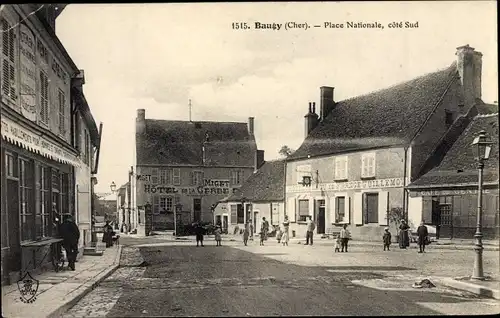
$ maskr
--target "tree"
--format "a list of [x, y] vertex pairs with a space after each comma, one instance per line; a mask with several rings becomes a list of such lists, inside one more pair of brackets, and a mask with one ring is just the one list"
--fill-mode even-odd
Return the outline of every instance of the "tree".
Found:
[[279, 151], [279, 153], [281, 156], [286, 158], [287, 157], [291, 155], [295, 150], [292, 149], [286, 145], [283, 145]]

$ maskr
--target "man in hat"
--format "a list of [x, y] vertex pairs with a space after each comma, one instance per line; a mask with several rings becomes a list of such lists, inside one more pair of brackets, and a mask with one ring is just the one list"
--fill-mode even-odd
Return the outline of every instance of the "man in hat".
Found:
[[60, 227], [60, 235], [63, 240], [63, 247], [65, 248], [70, 269], [74, 271], [75, 267], [76, 258], [78, 253], [78, 243], [80, 236], [80, 232], [78, 227], [74, 221], [72, 215], [66, 214], [63, 218], [64, 220]]

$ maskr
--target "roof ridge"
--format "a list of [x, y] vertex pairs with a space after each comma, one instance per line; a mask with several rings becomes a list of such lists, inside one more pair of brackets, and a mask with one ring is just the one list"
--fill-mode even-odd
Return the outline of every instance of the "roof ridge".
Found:
[[485, 118], [497, 116], [500, 114], [497, 111], [496, 113], [485, 114], [481, 114], [475, 115], [477, 116], [473, 119], [480, 118]]
[[146, 120], [159, 121], [170, 122], [189, 123], [195, 124], [196, 123], [207, 123], [234, 124], [247, 124], [247, 122], [226, 121], [201, 121], [177, 120], [162, 119], [148, 118], [144, 119]]

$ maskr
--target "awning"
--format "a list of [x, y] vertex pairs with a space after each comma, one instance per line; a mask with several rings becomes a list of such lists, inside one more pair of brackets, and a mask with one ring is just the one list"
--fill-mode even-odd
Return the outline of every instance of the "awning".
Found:
[[3, 139], [11, 143], [34, 153], [59, 162], [72, 165], [78, 168], [81, 164], [79, 158], [46, 138], [22, 126], [7, 118], [3, 117], [1, 119], [1, 135]]

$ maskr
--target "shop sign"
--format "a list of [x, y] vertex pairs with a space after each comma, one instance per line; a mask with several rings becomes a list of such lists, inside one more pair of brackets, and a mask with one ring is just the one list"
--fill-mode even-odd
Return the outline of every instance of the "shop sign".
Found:
[[390, 188], [395, 188], [404, 186], [403, 178], [389, 178], [387, 179], [364, 180], [360, 181], [341, 182], [329, 183], [319, 183], [317, 189], [313, 186], [307, 188], [301, 185], [286, 186], [286, 192], [301, 192], [314, 190], [319, 191], [334, 191], [357, 190], [375, 189]]
[[166, 186], [146, 184], [144, 186], [144, 193], [163, 194], [173, 194], [192, 195], [197, 196], [204, 195], [202, 196], [213, 195], [219, 195], [217, 196], [226, 195], [236, 192], [236, 187], [231, 192], [230, 188], [216, 187], [201, 186], [195, 187], [180, 187]]
[[13, 143], [18, 143], [24, 148], [36, 153], [38, 153], [46, 157], [49, 157], [64, 163], [69, 163], [75, 166], [80, 166], [78, 159], [74, 155], [44, 138], [36, 134], [6, 118], [1, 118], [1, 134], [3, 138], [8, 140]]
[[[438, 190], [416, 191], [411, 191], [410, 194], [411, 197], [430, 196], [443, 196], [464, 195], [477, 195], [477, 189], [457, 189], [455, 190]], [[483, 189], [483, 193], [490, 193], [490, 189]]]
[[29, 28], [25, 24], [20, 24], [20, 33], [21, 37], [20, 42], [20, 92], [21, 112], [23, 116], [32, 121], [36, 121], [36, 60], [35, 56], [36, 52], [35, 43], [35, 37]]

